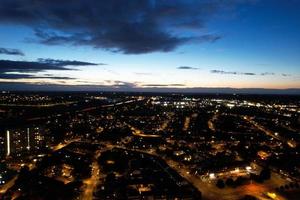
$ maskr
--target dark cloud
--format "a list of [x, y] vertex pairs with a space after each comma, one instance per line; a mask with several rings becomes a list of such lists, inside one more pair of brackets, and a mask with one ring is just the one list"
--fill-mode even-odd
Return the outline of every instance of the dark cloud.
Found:
[[24, 53], [21, 51], [17, 49], [2, 48], [0, 48], [0, 54], [12, 55], [23, 56], [24, 56]]
[[35, 41], [48, 45], [70, 44], [73, 45], [86, 45], [94, 47], [127, 54], [137, 54], [153, 52], [168, 52], [183, 44], [191, 42], [195, 43], [206, 42], [213, 42], [220, 39], [220, 35], [204, 32], [207, 21], [219, 13], [231, 12], [237, 4], [248, 1], [230, 0], [226, 1], [220, 0], [201, 0], [197, 1], [179, 0], [170, 1], [154, 0], [133, 1], [121, 0], [117, 1], [95, 0], [81, 0], [71, 1], [49, 0], [38, 1], [34, 0], [2, 0], [0, 6], [0, 23], [8, 23], [25, 25], [33, 28], [36, 36]]
[[291, 74], [287, 74], [283, 73], [281, 75], [285, 77], [291, 76]]
[[[266, 72], [260, 73], [256, 74], [258, 73], [248, 72], [244, 72], [230, 71], [216, 70], [212, 70], [209, 72], [217, 74], [222, 74], [237, 75], [247, 75], [251, 76], [255, 75], [266, 76], [270, 76], [277, 75], [273, 72]], [[280, 74], [283, 76], [288, 75], [286, 74]]]
[[146, 87], [182, 87], [187, 85], [181, 84], [145, 84], [141, 86]]
[[222, 74], [237, 75], [247, 75], [252, 76], [257, 74], [250, 72], [240, 72], [230, 71], [216, 70], [212, 70], [209, 72], [216, 74]]
[[261, 73], [260, 75], [265, 76], [271, 75], [275, 75], [275, 73], [271, 72], [263, 72], [265, 73]]
[[95, 63], [84, 62], [80, 61], [59, 60], [49, 59], [39, 59], [36, 61], [20, 61], [4, 60], [0, 60], [0, 74], [3, 74], [9, 72], [10, 72], [31, 73], [44, 71], [47, 70], [76, 70], [73, 68], [69, 67], [80, 66], [99, 65]]
[[72, 60], [73, 61], [68, 60], [64, 60], [48, 59], [41, 59], [41, 58], [37, 60], [41, 63], [43, 63], [55, 66], [88, 66], [95, 65], [93, 66], [98, 65], [105, 65], [107, 64], [101, 63], [95, 63], [87, 62]]
[[61, 80], [72, 80], [75, 78], [68, 77], [52, 76], [53, 75], [45, 76], [36, 76], [28, 74], [0, 74], [0, 79], [44, 79]]
[[249, 76], [257, 75], [255, 73], [249, 72], [241, 72], [243, 73], [239, 73], [237, 74], [246, 75], [251, 75]]
[[177, 67], [177, 69], [188, 70], [198, 70], [199, 68], [187, 66], [179, 66], [181, 67]]

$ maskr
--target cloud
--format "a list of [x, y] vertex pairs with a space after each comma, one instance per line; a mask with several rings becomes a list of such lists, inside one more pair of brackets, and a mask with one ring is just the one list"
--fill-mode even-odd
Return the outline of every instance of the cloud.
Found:
[[41, 63], [49, 64], [55, 66], [86, 66], [95, 65], [93, 66], [98, 65], [106, 65], [108, 64], [100, 63], [95, 63], [79, 61], [74, 60], [72, 61], [68, 60], [64, 60], [48, 59], [43, 59], [41, 58], [37, 60]]
[[[212, 70], [209, 72], [216, 74], [221, 74], [238, 75], [244, 75], [255, 76], [253, 75], [262, 76], [273, 76], [277, 74], [273, 72], [254, 73], [252, 72], [245, 72], [229, 71], [218, 70], [214, 69], [216, 70]], [[280, 75], [285, 77], [290, 76], [292, 75], [289, 74], [281, 73]]]
[[183, 87], [186, 85], [182, 84], [146, 84], [142, 85], [142, 87]]
[[36, 76], [28, 74], [0, 74], [0, 79], [44, 79], [61, 80], [72, 80], [76, 78], [67, 77], [55, 76], [50, 75], [46, 76]]
[[237, 72], [237, 74], [243, 75], [247, 75], [252, 76], [257, 74], [250, 72], [240, 72], [242, 73]]
[[247, 72], [240, 72], [230, 71], [216, 70], [212, 70], [209, 72], [216, 74], [223, 74], [238, 75], [250, 75], [248, 76], [256, 75], [255, 73]]
[[12, 55], [23, 56], [25, 55], [23, 52], [17, 49], [2, 48], [0, 46], [0, 54]]
[[111, 85], [111, 87], [120, 88], [133, 88], [137, 86], [136, 83], [121, 81], [112, 81], [115, 83]]
[[99, 63], [101, 64], [87, 62], [72, 60], [65, 60], [45, 59], [39, 59], [36, 61], [22, 61], [4, 60], [0, 60], [0, 79], [7, 79], [11, 80], [16, 79], [40, 79], [63, 80], [72, 80], [75, 78], [69, 77], [58, 76], [54, 76], [51, 74], [45, 74], [41, 76], [35, 75], [31, 73], [43, 72], [49, 70], [78, 70], [73, 66], [85, 66], [104, 65], [103, 63]]
[[187, 66], [180, 66], [178, 67], [177, 68], [177, 69], [186, 70], [198, 70], [199, 68]]
[[[274, 76], [277, 74], [273, 72], [254, 73], [252, 72], [242, 72], [230, 71], [226, 71], [214, 69], [209, 71], [211, 72], [209, 73], [218, 74], [226, 74], [237, 75], [241, 75], [256, 76], [254, 75], [259, 76]], [[283, 76], [291, 76], [291, 74], [287, 74], [283, 73], [279, 75]]]
[[82, 66], [99, 65], [95, 63], [84, 62], [80, 61], [61, 60], [49, 59], [39, 59], [36, 61], [22, 61], [4, 60], [0, 60], [0, 74], [11, 72], [30, 73], [41, 72], [47, 70], [76, 70], [73, 68], [69, 68], [72, 66]]
[[225, 74], [240, 75], [255, 76], [255, 75], [266, 76], [275, 75], [275, 73], [271, 72], [264, 72], [259, 74], [251, 72], [244, 72], [230, 71], [226, 71], [215, 69], [211, 70], [210, 69], [210, 73], [217, 74]]
[[260, 75], [265, 76], [271, 75], [275, 75], [275, 73], [271, 72], [263, 72], [265, 73], [261, 73]]
[[127, 54], [138, 54], [154, 52], [169, 52], [184, 44], [191, 43], [214, 42], [222, 37], [218, 34], [210, 33], [204, 29], [207, 23], [213, 17], [219, 13], [231, 13], [236, 6], [247, 1], [230, 0], [226, 1], [217, 0], [211, 1], [206, 0], [198, 1], [177, 0], [171, 1], [152, 0], [134, 1], [121, 0], [117, 1], [93, 0], [60, 1], [50, 0], [39, 1], [33, 0], [2, 0], [0, 6], [0, 23], [25, 25], [33, 29], [35, 33], [35, 38], [31, 38], [31, 41], [39, 42], [46, 45], [59, 45], [63, 44], [76, 45], [85, 45], [103, 49], [115, 52], [119, 52]]

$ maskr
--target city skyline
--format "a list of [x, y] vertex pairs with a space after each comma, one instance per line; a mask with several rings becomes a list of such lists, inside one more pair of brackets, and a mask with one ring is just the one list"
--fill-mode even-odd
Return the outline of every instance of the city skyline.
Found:
[[117, 1], [75, 1], [69, 2], [47, 1], [38, 2], [33, 0], [17, 1], [0, 0], [0, 90], [43, 90], [120, 91], [181, 92], [248, 93], [276, 93], [299, 94], [300, 86], [299, 53], [300, 41], [299, 1], [261, 1], [257, 0], [241, 1], [180, 1], [173, 2], [152, 0], [139, 2]]

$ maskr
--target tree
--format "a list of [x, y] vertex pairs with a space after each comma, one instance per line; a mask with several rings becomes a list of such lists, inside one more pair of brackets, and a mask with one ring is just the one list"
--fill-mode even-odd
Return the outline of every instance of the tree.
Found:
[[280, 190], [283, 191], [284, 191], [284, 186], [280, 186]]
[[284, 186], [287, 191], [289, 189], [289, 185], [287, 184]]
[[234, 182], [235, 185], [238, 186], [242, 185], [245, 179], [243, 177], [239, 176]]
[[233, 186], [234, 182], [232, 178], [228, 178], [226, 181], [226, 185], [229, 186]]
[[253, 196], [249, 195], [245, 195], [242, 199], [239, 200], [257, 200], [257, 198]]
[[269, 180], [271, 177], [271, 172], [269, 168], [264, 168], [260, 173], [260, 178], [264, 180]]
[[218, 179], [217, 183], [216, 184], [217, 187], [222, 189], [223, 188], [225, 187], [224, 181], [222, 179]]

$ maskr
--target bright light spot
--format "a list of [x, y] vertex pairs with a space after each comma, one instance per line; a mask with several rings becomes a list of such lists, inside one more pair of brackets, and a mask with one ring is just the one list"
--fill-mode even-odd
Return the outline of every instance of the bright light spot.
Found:
[[6, 134], [7, 138], [7, 156], [11, 155], [10, 154], [10, 133], [7, 129], [7, 136]]
[[251, 166], [247, 166], [246, 169], [248, 171], [249, 171], [253, 168]]
[[276, 199], [277, 195], [274, 193], [267, 192], [267, 196], [273, 199]]

